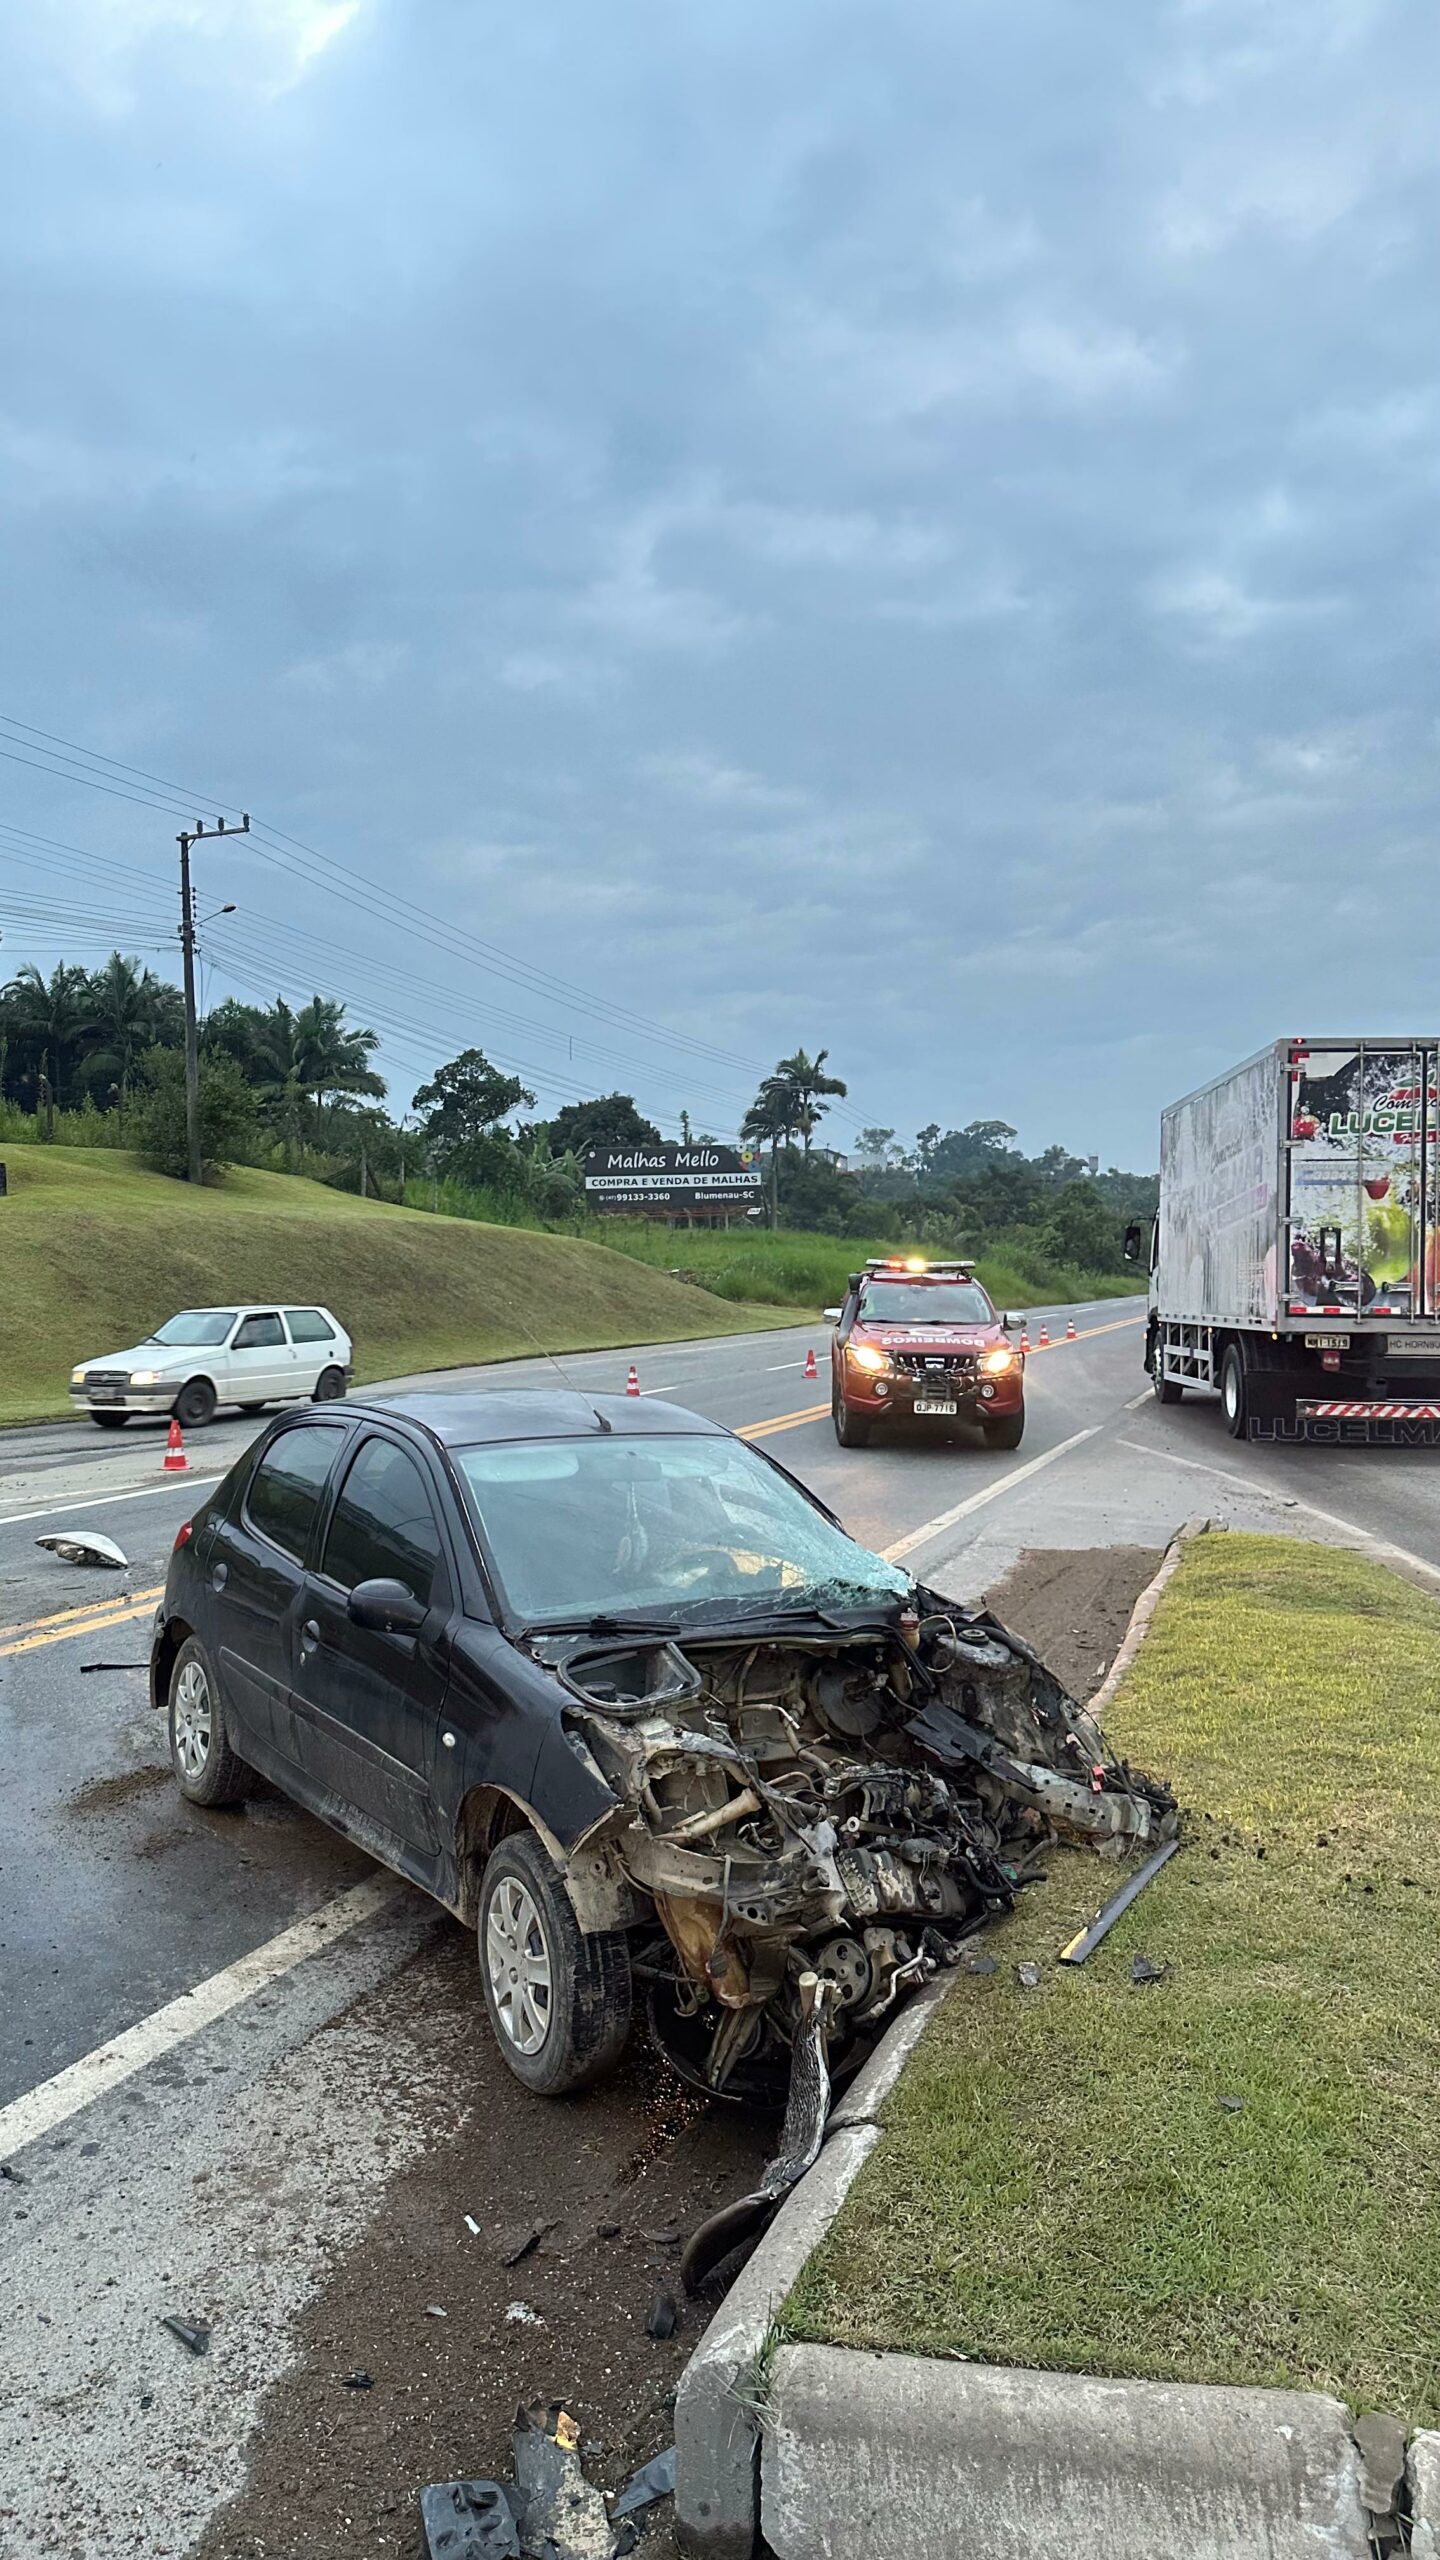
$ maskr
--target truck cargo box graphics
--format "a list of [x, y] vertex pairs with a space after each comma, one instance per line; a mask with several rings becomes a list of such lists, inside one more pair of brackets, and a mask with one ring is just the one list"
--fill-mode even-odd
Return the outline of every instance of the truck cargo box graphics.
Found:
[[1297, 1303], [1341, 1302], [1349, 1311], [1406, 1317], [1436, 1313], [1440, 1303], [1436, 1221], [1440, 1197], [1435, 1049], [1362, 1046], [1348, 1051], [1298, 1047], [1292, 1055], [1290, 1094], [1290, 1293]]

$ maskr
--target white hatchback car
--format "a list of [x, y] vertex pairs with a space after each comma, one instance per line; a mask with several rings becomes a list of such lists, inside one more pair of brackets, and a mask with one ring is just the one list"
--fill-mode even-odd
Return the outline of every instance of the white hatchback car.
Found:
[[101, 1427], [120, 1428], [129, 1414], [171, 1414], [188, 1429], [210, 1422], [219, 1403], [238, 1404], [243, 1413], [257, 1412], [269, 1403], [313, 1398], [322, 1401], [343, 1396], [352, 1377], [353, 1343], [327, 1308], [275, 1304], [187, 1310], [176, 1315], [133, 1348], [78, 1365], [71, 1374], [70, 1396]]

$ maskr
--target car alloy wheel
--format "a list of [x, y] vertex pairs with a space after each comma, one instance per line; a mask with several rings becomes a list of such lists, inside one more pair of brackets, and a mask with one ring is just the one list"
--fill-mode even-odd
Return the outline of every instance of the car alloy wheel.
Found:
[[553, 1985], [551, 1960], [538, 1907], [522, 1883], [511, 1874], [497, 1878], [486, 1913], [485, 1955], [495, 2011], [504, 2034], [520, 2054], [531, 2057], [540, 2051], [549, 2033], [553, 2011]]
[[184, 1778], [195, 1781], [202, 1777], [211, 1751], [214, 1717], [208, 1681], [202, 1664], [193, 1658], [182, 1667], [176, 1680], [173, 1698], [173, 1730], [175, 1755]]

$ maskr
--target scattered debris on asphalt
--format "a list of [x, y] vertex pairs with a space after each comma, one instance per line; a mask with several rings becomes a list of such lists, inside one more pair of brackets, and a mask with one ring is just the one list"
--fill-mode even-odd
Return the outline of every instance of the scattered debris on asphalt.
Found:
[[373, 2388], [373, 2377], [364, 2368], [356, 2368], [344, 2377], [344, 2385], [347, 2389], [368, 2391]]
[[611, 2506], [612, 2521], [618, 2521], [642, 2511], [649, 2506], [674, 2493], [676, 2470], [676, 2449], [673, 2444], [638, 2470], [616, 2495]]
[[1160, 1872], [1181, 1845], [1178, 1838], [1172, 1837], [1164, 1841], [1131, 1875], [1090, 1924], [1075, 1935], [1059, 1952], [1059, 1962], [1073, 1966], [1082, 1965], [1105, 1938], [1115, 1923]]
[[1025, 1962], [1016, 1966], [1016, 1974], [1022, 1988], [1033, 1989], [1040, 1987], [1043, 1978], [1041, 1967], [1033, 1962]]
[[533, 2306], [522, 2300], [516, 2299], [507, 2304], [505, 2316], [508, 2323], [520, 2325], [544, 2326], [542, 2316]]
[[472, 2236], [481, 2237], [481, 2225], [468, 2211], [464, 2216], [465, 2225]]
[[674, 2297], [666, 2287], [656, 2289], [646, 2321], [647, 2334], [658, 2342], [674, 2335], [678, 2322], [678, 2308]]
[[960, 1968], [972, 1976], [983, 1977], [994, 1975], [999, 1969], [998, 1959], [978, 1949], [964, 1953], [960, 1960]]
[[519, 2412], [514, 2437], [515, 2515], [521, 2552], [527, 2560], [614, 2560], [615, 2539], [602, 2495], [584, 2476], [578, 2453], [579, 2432], [572, 2417], [557, 2403], [547, 2410], [538, 2406]]
[[756, 2189], [710, 2215], [691, 2237], [680, 2264], [685, 2290], [694, 2295], [737, 2249], [759, 2237], [783, 2199], [818, 2157], [830, 2104], [831, 2084], [827, 2053], [826, 2018], [836, 1987], [807, 1971], [797, 1986], [799, 2013], [792, 2054], [788, 2098], [779, 2151], [765, 2169]]
[[437, 2304], [428, 2304], [426, 2308], [426, 2316], [441, 2319], [446, 2319], [448, 2314], [444, 2307]]
[[195, 2356], [202, 2356], [207, 2352], [211, 2334], [209, 2324], [189, 2323], [173, 2315], [163, 2315], [161, 2323]]
[[23, 2175], [9, 2161], [0, 2163], [0, 2180], [16, 2185], [21, 2185], [25, 2183]]
[[552, 2219], [513, 2229], [501, 2235], [499, 2253], [501, 2265], [508, 2268], [517, 2264], [533, 2251], [550, 2230], [556, 2227]]
[[597, 2237], [603, 2240], [613, 2239], [619, 2236], [622, 2228], [621, 2224], [617, 2221], [607, 2219], [596, 2223]]
[[127, 1571], [130, 1560], [114, 1541], [97, 1532], [81, 1529], [40, 1534], [35, 1541], [36, 1545], [70, 1564]]
[[1142, 1985], [1157, 1983], [1167, 1978], [1170, 1968], [1168, 1962], [1154, 1959], [1142, 1953], [1137, 1953], [1132, 1958], [1130, 1972], [1131, 1983]]
[[428, 2560], [520, 2560], [521, 2548], [516, 2524], [505, 2489], [495, 2481], [476, 2481], [440, 2484], [425, 2488], [421, 2497], [421, 2515], [425, 2533]]
[[120, 1662], [116, 1661], [95, 1661], [81, 1664], [79, 1670], [82, 1676], [93, 1673], [143, 1671], [148, 1669], [148, 1664], [141, 1661]]

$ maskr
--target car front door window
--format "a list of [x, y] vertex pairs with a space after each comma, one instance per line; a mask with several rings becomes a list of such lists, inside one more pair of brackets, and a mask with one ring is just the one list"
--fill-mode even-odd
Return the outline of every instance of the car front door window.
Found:
[[430, 1603], [440, 1562], [440, 1540], [428, 1491], [416, 1462], [395, 1443], [374, 1437], [363, 1443], [347, 1473], [327, 1533], [321, 1571], [347, 1593], [359, 1582], [391, 1578], [404, 1584], [417, 1599]]
[[249, 1314], [237, 1326], [226, 1361], [228, 1391], [240, 1402], [262, 1402], [292, 1390], [296, 1360], [278, 1311]]

